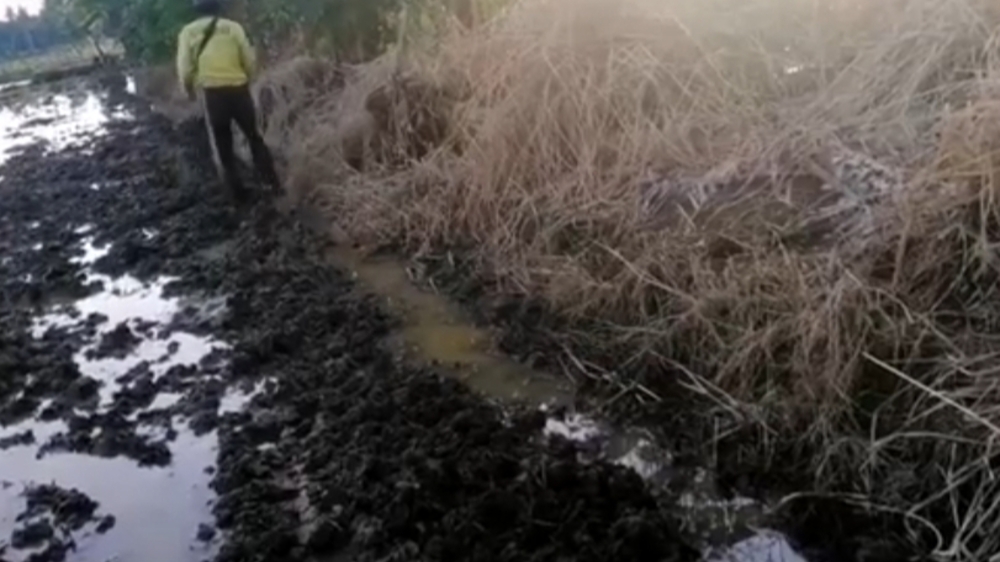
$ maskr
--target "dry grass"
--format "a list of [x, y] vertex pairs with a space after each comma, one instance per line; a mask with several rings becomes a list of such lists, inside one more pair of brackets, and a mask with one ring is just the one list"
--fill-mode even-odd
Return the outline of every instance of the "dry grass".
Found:
[[1000, 298], [998, 282], [1000, 131], [998, 9], [986, 0], [711, 0], [525, 0], [476, 31], [447, 33], [433, 51], [398, 53], [354, 70], [338, 88], [286, 88], [277, 108], [309, 99], [310, 120], [272, 122], [268, 133], [286, 149], [297, 188], [323, 200], [340, 227], [362, 242], [402, 242], [415, 253], [471, 246], [475, 263], [509, 292], [542, 296], [563, 314], [613, 325], [619, 337], [592, 345], [638, 350], [647, 369], [667, 357], [727, 397], [726, 403], [782, 436], [795, 436], [828, 451], [814, 460], [818, 487], [851, 484], [871, 502], [941, 526], [937, 554], [948, 560], [986, 560], [1000, 551], [1000, 497], [991, 467], [992, 443], [1000, 434]]

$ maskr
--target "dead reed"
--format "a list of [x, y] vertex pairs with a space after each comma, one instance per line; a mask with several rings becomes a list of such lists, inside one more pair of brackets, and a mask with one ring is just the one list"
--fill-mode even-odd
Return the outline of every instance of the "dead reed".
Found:
[[[478, 29], [445, 31], [438, 41], [350, 70], [336, 87], [290, 87], [287, 77], [263, 82], [275, 95], [267, 133], [286, 150], [297, 190], [325, 204], [338, 225], [358, 241], [401, 243], [414, 254], [464, 247], [480, 273], [499, 281], [500, 290], [543, 297], [566, 317], [600, 321], [617, 328], [615, 341], [593, 340], [590, 345], [630, 349], [654, 366], [668, 357], [690, 375], [689, 385], [724, 395], [729, 408], [789, 439], [803, 439], [827, 452], [813, 459], [818, 490], [848, 480], [869, 505], [906, 513], [920, 532], [939, 538], [936, 554], [948, 560], [986, 560], [1000, 552], [1000, 497], [992, 470], [993, 441], [1000, 433], [1000, 295], [998, 291], [1000, 112], [997, 93], [999, 9], [986, 0], [751, 0], [523, 0]], [[282, 112], [307, 102], [310, 118], [290, 122]]]

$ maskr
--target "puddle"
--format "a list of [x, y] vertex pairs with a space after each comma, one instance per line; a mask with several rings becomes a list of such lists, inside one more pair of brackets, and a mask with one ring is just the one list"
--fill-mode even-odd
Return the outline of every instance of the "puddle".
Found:
[[[0, 528], [5, 531], [4, 541], [8, 538], [16, 516], [24, 507], [24, 499], [19, 497], [23, 484], [30, 482], [41, 484], [54, 482], [64, 488], [75, 488], [99, 502], [98, 514], [114, 514], [116, 525], [104, 535], [93, 533], [74, 536], [78, 551], [69, 554], [68, 560], [102, 562], [112, 560], [161, 562], [198, 561], [212, 557], [211, 546], [199, 546], [194, 539], [198, 524], [212, 521], [209, 484], [210, 476], [205, 471], [216, 455], [214, 439], [201, 438], [182, 432], [172, 445], [173, 457], [170, 467], [138, 469], [132, 461], [73, 454], [50, 454], [37, 461], [35, 447], [14, 447], [0, 454], [5, 490], [0, 490]], [[39, 424], [32, 426], [39, 441], [62, 428], [45, 428]], [[12, 551], [5, 554], [11, 562], [28, 553], [24, 551]]]
[[779, 533], [769, 530], [764, 530], [726, 549], [711, 552], [706, 555], [706, 562], [806, 562], [806, 560], [793, 549], [786, 538]]
[[765, 528], [768, 507], [750, 498], [726, 498], [716, 488], [711, 473], [701, 468], [679, 469], [674, 466], [672, 455], [654, 444], [652, 438], [640, 429], [619, 430], [583, 415], [571, 413], [559, 419], [550, 417], [546, 422], [543, 434], [547, 437], [557, 436], [577, 442], [580, 446], [580, 461], [587, 462], [599, 459], [631, 469], [654, 487], [664, 487], [672, 483], [682, 482], [684, 491], [676, 502], [675, 511], [681, 521], [684, 535], [702, 550], [704, 562], [807, 562], [792, 547], [782, 534]]
[[[71, 562], [103, 562], [109, 560], [156, 562], [197, 562], [214, 557], [214, 546], [195, 541], [199, 524], [212, 523], [209, 467], [215, 464], [218, 443], [214, 432], [196, 438], [180, 415], [173, 418], [174, 436], [161, 425], [137, 423], [136, 434], [166, 443], [171, 453], [170, 465], [160, 468], [139, 467], [136, 462], [123, 457], [107, 458], [55, 451], [40, 455], [41, 447], [55, 434], [68, 430], [64, 421], [48, 422], [32, 420], [2, 429], [0, 438], [32, 430], [36, 444], [15, 446], [0, 452], [0, 546], [6, 541], [17, 516], [25, 507], [21, 494], [27, 484], [56, 483], [64, 489], [77, 489], [99, 503], [98, 515], [111, 514], [117, 519], [114, 527], [104, 535], [88, 528], [73, 537], [78, 548], [66, 558]], [[104, 412], [111, 406], [115, 393], [123, 387], [116, 379], [145, 360], [156, 379], [176, 365], [194, 365], [214, 350], [228, 347], [214, 339], [180, 331], [160, 332], [190, 303], [162, 296], [167, 277], [146, 284], [130, 276], [113, 279], [86, 269], [87, 282], [100, 281], [105, 289], [95, 295], [56, 308], [35, 319], [33, 334], [40, 338], [49, 328], [77, 326], [94, 312], [108, 318], [74, 357], [83, 375], [101, 382], [97, 412]], [[87, 359], [87, 351], [93, 350], [102, 337], [123, 322], [138, 333], [144, 325], [148, 335], [124, 358]], [[148, 406], [129, 417], [134, 421], [143, 413], [168, 408], [183, 399], [182, 393], [161, 391]], [[81, 243], [84, 254], [74, 261], [86, 267], [107, 254], [110, 248], [95, 246], [92, 239], [84, 238]], [[255, 393], [233, 392], [222, 397], [223, 406], [230, 411], [240, 409]], [[5, 553], [10, 562], [24, 560], [32, 551], [24, 550]], [[202, 308], [215, 315], [222, 311], [218, 303], [208, 303]], [[83, 226], [77, 232], [84, 235], [92, 229]]]
[[131, 117], [127, 111], [120, 109], [109, 109], [99, 94], [89, 90], [50, 94], [51, 99], [43, 103], [17, 103], [15, 99], [0, 105], [0, 164], [8, 159], [13, 149], [28, 146], [41, 141], [49, 151], [56, 151], [85, 142], [91, 138], [102, 133], [107, 122], [112, 119]]
[[474, 326], [459, 307], [445, 297], [416, 287], [403, 263], [388, 257], [365, 258], [358, 252], [344, 248], [336, 248], [331, 257], [335, 263], [348, 269], [364, 291], [381, 297], [389, 310], [402, 319], [404, 325], [396, 339], [406, 356], [427, 363], [440, 365], [444, 371], [483, 395], [537, 405], [558, 405], [571, 403], [573, 388], [566, 381], [528, 368], [496, 353], [490, 347], [492, 338], [489, 332]]
[[[40, 550], [8, 549], [13, 529], [22, 525], [15, 520], [26, 506], [23, 494], [28, 486], [54, 484], [65, 490], [77, 489], [99, 503], [97, 515], [114, 515], [116, 524], [103, 535], [89, 524], [71, 538], [76, 547], [66, 558], [71, 561], [147, 560], [169, 562], [196, 562], [212, 555], [211, 545], [199, 545], [193, 540], [199, 524], [211, 521], [209, 478], [204, 469], [215, 461], [215, 438], [197, 438], [186, 429], [178, 432], [170, 446], [173, 462], [166, 468], [139, 468], [135, 462], [121, 456], [110, 458], [71, 453], [52, 452], [42, 455], [42, 447], [56, 434], [69, 432], [65, 420], [46, 422], [36, 418], [0, 428], [0, 439], [30, 431], [35, 442], [16, 444], [0, 451], [0, 559], [11, 562], [21, 562]], [[12, 150], [42, 142], [45, 150], [53, 151], [83, 143], [103, 132], [109, 119], [130, 117], [124, 110], [109, 110], [96, 93], [84, 90], [56, 93], [44, 91], [12, 91], [21, 85], [12, 84], [0, 103], [0, 164], [9, 159]], [[176, 305], [162, 298], [160, 287], [145, 287], [135, 279], [104, 279], [107, 291], [79, 303], [79, 307], [122, 318], [164, 317]], [[115, 391], [118, 366], [87, 364], [82, 353], [76, 357], [82, 371], [102, 383], [101, 393]], [[49, 325], [70, 324], [69, 307], [63, 307], [63, 311], [36, 320], [36, 336]], [[171, 360], [174, 364], [199, 360], [204, 348], [181, 345]], [[80, 265], [91, 264], [107, 252], [107, 248], [98, 248], [88, 241]], [[40, 221], [25, 225], [30, 231], [41, 228]], [[35, 412], [42, 412], [54, 402], [48, 399]], [[89, 433], [90, 437], [103, 430], [96, 428]], [[37, 251], [43, 248], [38, 243], [31, 248]], [[89, 228], [76, 230], [82, 236]], [[102, 331], [114, 327], [104, 324]]]

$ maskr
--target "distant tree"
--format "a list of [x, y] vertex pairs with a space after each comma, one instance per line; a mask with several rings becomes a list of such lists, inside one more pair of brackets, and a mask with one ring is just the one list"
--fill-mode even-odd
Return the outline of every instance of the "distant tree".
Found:
[[[398, 15], [405, 4], [420, 5], [435, 5], [451, 13], [466, 26], [475, 26], [478, 18], [477, 7], [481, 0], [229, 0], [240, 11], [254, 41], [266, 49], [293, 39], [303, 39], [305, 48], [334, 55], [339, 58], [358, 61], [376, 56], [397, 38]], [[188, 0], [46, 0], [46, 11], [77, 35], [89, 36], [104, 35], [118, 39], [124, 47], [128, 57], [144, 63], [160, 62], [172, 56], [178, 31], [193, 16]]]
[[[351, 60], [364, 60], [377, 55], [397, 36], [392, 16], [399, 12], [405, 0], [256, 0], [247, 3], [246, 14], [254, 37], [265, 43], [278, 43], [291, 36], [300, 36], [305, 38], [309, 48]], [[411, 2], [432, 0], [407, 0]]]
[[190, 3], [183, 0], [46, 0], [47, 7], [66, 21], [80, 34], [89, 37], [107, 36], [118, 39], [125, 48], [127, 56], [140, 62], [157, 62], [169, 57], [173, 48], [172, 44], [180, 27], [190, 17]]

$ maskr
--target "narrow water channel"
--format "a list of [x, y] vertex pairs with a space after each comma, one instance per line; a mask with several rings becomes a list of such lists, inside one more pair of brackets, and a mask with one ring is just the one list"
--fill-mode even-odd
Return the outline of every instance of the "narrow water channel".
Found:
[[[385, 306], [404, 323], [396, 337], [405, 354], [412, 360], [444, 366], [446, 372], [482, 394], [496, 400], [532, 404], [549, 412], [572, 406], [574, 388], [569, 382], [552, 374], [538, 371], [516, 362], [495, 350], [491, 333], [475, 324], [459, 305], [440, 294], [419, 285], [407, 261], [388, 255], [367, 256], [361, 251], [342, 244], [330, 251], [329, 260], [351, 272], [362, 292], [380, 296]], [[655, 446], [651, 433], [639, 428], [618, 428], [584, 414], [573, 413], [557, 418], [548, 418], [544, 436], [557, 436], [581, 443], [589, 453], [586, 461], [603, 460], [631, 468], [655, 487], [665, 488], [672, 480], [680, 478], [690, 483], [677, 507], [678, 514], [686, 521], [689, 539], [701, 546], [706, 562], [805, 562], [783, 535], [766, 528], [767, 506], [749, 498], [724, 498], [716, 488], [709, 470], [675, 468], [670, 452]], [[321, 230], [328, 228], [321, 217], [308, 213], [304, 219], [313, 228]]]

